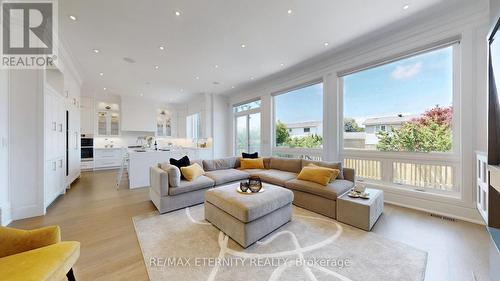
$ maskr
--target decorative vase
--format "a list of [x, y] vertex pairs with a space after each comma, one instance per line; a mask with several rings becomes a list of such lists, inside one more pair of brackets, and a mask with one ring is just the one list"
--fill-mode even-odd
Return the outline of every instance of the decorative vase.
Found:
[[248, 181], [248, 187], [250, 188], [251, 192], [255, 193], [259, 192], [262, 188], [262, 182], [260, 178], [258, 177], [250, 177]]
[[248, 182], [240, 182], [240, 190], [243, 192], [247, 192], [247, 191], [249, 188]]

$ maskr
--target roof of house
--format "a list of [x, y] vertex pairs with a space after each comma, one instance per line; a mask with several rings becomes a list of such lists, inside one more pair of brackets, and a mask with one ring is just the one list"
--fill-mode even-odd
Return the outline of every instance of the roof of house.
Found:
[[322, 123], [322, 121], [305, 121], [307, 122], [289, 123], [285, 124], [287, 128], [291, 129], [296, 128], [302, 128], [313, 127], [317, 127], [321, 125]]
[[405, 116], [390, 116], [371, 118], [367, 118], [363, 123], [363, 125], [367, 126], [374, 125], [397, 125], [410, 121], [415, 118], [419, 117], [419, 115], [407, 115]]

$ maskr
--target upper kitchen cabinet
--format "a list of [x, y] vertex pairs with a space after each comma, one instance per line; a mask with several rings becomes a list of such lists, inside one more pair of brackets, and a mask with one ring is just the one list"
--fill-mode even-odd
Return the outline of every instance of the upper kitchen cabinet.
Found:
[[98, 101], [96, 107], [96, 112], [97, 136], [120, 136], [120, 107], [118, 103], [107, 102], [103, 101]]
[[92, 97], [83, 96], [82, 95], [80, 104], [81, 124], [81, 134], [90, 135], [92, 135], [96, 132], [94, 131], [95, 125], [95, 105], [94, 98]]
[[175, 127], [175, 117], [172, 111], [165, 109], [158, 109], [157, 111], [156, 126], [156, 137], [174, 137], [177, 135], [174, 133]]
[[122, 121], [121, 128], [122, 131], [143, 132], [157, 132], [157, 111], [153, 102], [140, 98], [132, 97], [128, 97], [124, 96], [121, 100], [121, 106], [122, 104], [121, 112], [122, 116], [121, 121]]

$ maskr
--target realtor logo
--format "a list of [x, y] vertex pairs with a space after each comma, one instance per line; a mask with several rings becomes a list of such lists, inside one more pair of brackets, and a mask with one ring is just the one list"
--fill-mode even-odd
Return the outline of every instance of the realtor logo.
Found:
[[2, 3], [2, 38], [1, 68], [29, 68], [27, 69], [52, 67], [56, 58], [55, 33], [57, 25], [56, 11], [57, 3], [54, 1], [30, 1], [10, 1]]

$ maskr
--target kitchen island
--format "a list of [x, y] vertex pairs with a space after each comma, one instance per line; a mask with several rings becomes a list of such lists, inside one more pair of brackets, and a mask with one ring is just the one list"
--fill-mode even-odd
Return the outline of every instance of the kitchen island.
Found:
[[156, 165], [159, 163], [169, 162], [170, 158], [178, 159], [186, 155], [191, 159], [210, 159], [212, 154], [210, 148], [170, 148], [172, 149], [159, 150], [128, 149], [128, 169], [129, 185], [130, 189], [145, 187], [150, 186], [149, 175], [150, 175], [149, 168]]

